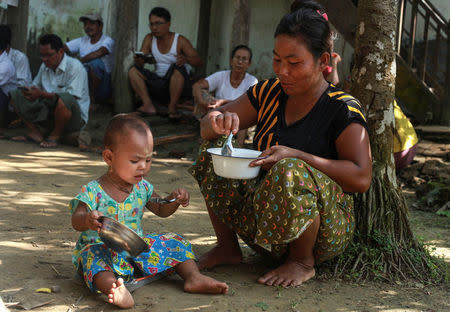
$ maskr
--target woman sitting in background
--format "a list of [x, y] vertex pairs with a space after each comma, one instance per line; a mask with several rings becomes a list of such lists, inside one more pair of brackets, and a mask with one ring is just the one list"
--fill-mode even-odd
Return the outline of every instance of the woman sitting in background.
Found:
[[[219, 107], [237, 98], [243, 94], [252, 86], [258, 82], [257, 78], [246, 72], [251, 65], [252, 51], [247, 45], [237, 45], [232, 51], [230, 61], [231, 70], [220, 71], [196, 82], [193, 86], [193, 94], [196, 104], [194, 114], [202, 118], [208, 111]], [[246, 133], [245, 129], [238, 132], [238, 142], [242, 145], [245, 139]], [[210, 95], [212, 91], [216, 96]]]

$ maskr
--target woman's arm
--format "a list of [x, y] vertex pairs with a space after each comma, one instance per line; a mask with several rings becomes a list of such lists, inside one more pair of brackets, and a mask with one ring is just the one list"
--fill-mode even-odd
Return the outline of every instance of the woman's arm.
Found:
[[210, 140], [215, 139], [224, 134], [228, 135], [231, 131], [235, 134], [241, 129], [246, 129], [256, 123], [257, 117], [257, 112], [251, 103], [246, 93], [237, 99], [219, 107], [219, 108], [208, 113], [201, 121], [201, 135], [203, 139]]
[[206, 108], [208, 107], [210, 99], [205, 97], [204, 95], [204, 91], [208, 92], [209, 88], [209, 84], [207, 80], [205, 79], [201, 79], [195, 83], [192, 88], [193, 97], [197, 103]]
[[352, 123], [340, 134], [336, 141], [336, 146], [339, 160], [333, 160], [320, 157], [295, 149], [284, 146], [273, 146], [261, 154], [261, 156], [269, 156], [267, 158], [255, 161], [249, 165], [254, 166], [262, 165], [265, 169], [269, 168], [278, 161], [284, 158], [292, 157], [301, 159], [313, 167], [324, 173], [341, 186], [344, 191], [349, 192], [366, 192], [371, 183], [372, 173], [372, 161], [369, 138], [367, 131], [362, 125], [356, 123]]

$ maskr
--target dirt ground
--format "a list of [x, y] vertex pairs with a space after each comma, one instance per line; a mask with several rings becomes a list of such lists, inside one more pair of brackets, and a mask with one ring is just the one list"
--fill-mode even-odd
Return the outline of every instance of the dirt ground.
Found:
[[[47, 303], [32, 310], [61, 312], [78, 311], [112, 311], [117, 309], [104, 301], [104, 296], [92, 294], [76, 279], [71, 262], [71, 253], [79, 234], [71, 227], [68, 202], [79, 190], [81, 185], [101, 175], [106, 170], [99, 154], [81, 151], [76, 147], [62, 146], [52, 150], [44, 150], [35, 145], [1, 140], [0, 157], [0, 298], [14, 311], [40, 304]], [[286, 289], [259, 285], [255, 280], [268, 270], [267, 264], [243, 245], [245, 260], [241, 265], [220, 267], [204, 273], [229, 284], [230, 290], [228, 295], [196, 295], [184, 293], [181, 279], [176, 275], [147, 285], [133, 292], [136, 304], [132, 311], [381, 311], [450, 311], [449, 296], [449, 285], [430, 286], [411, 281], [392, 284], [370, 282], [363, 284], [355, 284], [339, 280], [323, 280], [316, 278], [299, 287]], [[181, 208], [171, 217], [164, 219], [156, 217], [149, 212], [144, 216], [144, 231], [172, 231], [182, 234], [191, 241], [197, 254], [202, 254], [214, 245], [215, 240], [204, 203], [195, 181], [187, 172], [197, 147], [198, 135], [191, 139], [157, 146], [152, 169], [147, 179], [153, 183], [156, 191], [162, 195], [168, 194], [176, 186], [185, 186], [191, 194], [191, 204], [186, 208]], [[434, 212], [412, 209], [410, 218], [414, 233], [439, 255], [450, 261], [450, 218], [438, 215]], [[423, 141], [421, 153], [417, 158], [418, 163], [425, 163], [432, 158], [443, 164], [440, 172], [450, 169], [448, 155], [449, 145]], [[156, 137], [177, 133], [196, 133], [197, 129], [193, 121], [177, 125], [168, 125], [163, 117], [150, 120]], [[418, 202], [414, 191], [423, 182], [412, 177], [403, 179], [405, 194], [411, 204]], [[89, 128], [93, 136], [92, 144], [98, 143], [104, 122], [94, 119]], [[62, 289], [56, 293], [35, 293], [36, 288], [58, 286]], [[439, 157], [430, 154], [430, 145], [444, 153]], [[18, 301], [22, 307], [10, 305]]]

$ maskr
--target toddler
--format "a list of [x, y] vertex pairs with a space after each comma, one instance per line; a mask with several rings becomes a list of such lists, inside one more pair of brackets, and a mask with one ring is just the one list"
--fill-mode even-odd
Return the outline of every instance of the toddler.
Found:
[[[167, 273], [174, 269], [184, 280], [184, 291], [192, 293], [202, 293], [225, 294], [228, 290], [227, 284], [201, 274], [198, 270], [190, 243], [180, 236], [173, 233], [143, 235], [142, 218], [145, 207], [158, 216], [167, 217], [173, 214], [181, 204], [185, 208], [189, 203], [189, 194], [185, 188], [177, 188], [166, 199], [177, 199], [167, 204], [150, 202], [150, 198], [160, 198], [153, 190], [153, 185], [144, 179], [151, 167], [153, 147], [153, 138], [149, 126], [141, 118], [127, 114], [118, 114], [111, 119], [105, 131], [103, 157], [108, 167], [107, 173], [83, 186], [81, 191], [70, 203], [73, 228], [81, 233], [73, 254], [72, 260], [77, 269], [81, 273], [88, 287], [93, 291], [99, 291], [107, 295], [109, 302], [123, 308], [128, 308], [134, 306], [134, 299], [123, 283], [133, 279], [134, 275], [140, 271], [146, 276]], [[148, 243], [149, 249], [129, 261], [125, 256], [110, 249], [102, 242], [98, 234], [101, 224], [97, 219], [102, 215], [113, 218], [131, 228]]]

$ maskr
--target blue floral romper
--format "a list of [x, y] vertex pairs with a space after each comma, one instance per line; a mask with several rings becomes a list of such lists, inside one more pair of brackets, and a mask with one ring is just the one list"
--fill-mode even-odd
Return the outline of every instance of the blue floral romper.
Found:
[[[69, 207], [73, 214], [80, 201], [86, 204], [88, 209], [101, 211], [104, 216], [111, 217], [132, 229], [148, 243], [149, 250], [142, 253], [133, 259], [146, 276], [153, 276], [157, 274], [166, 274], [172, 272], [172, 268], [178, 264], [190, 259], [195, 259], [191, 244], [180, 235], [173, 233], [151, 233], [144, 236], [141, 223], [145, 206], [153, 192], [153, 185], [144, 180], [135, 185], [132, 191], [123, 203], [118, 203], [107, 194], [96, 179], [83, 186], [80, 193], [70, 201]], [[88, 230], [81, 233], [72, 256], [72, 261], [76, 268], [82, 275], [87, 285], [92, 291], [96, 291], [93, 281], [94, 276], [100, 271], [111, 271], [118, 277], [122, 277], [126, 283], [134, 278], [134, 268], [127, 260], [125, 256], [110, 249], [102, 242], [96, 231]]]

